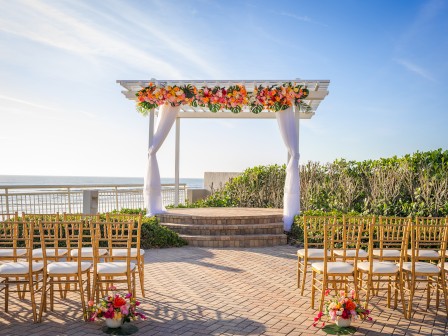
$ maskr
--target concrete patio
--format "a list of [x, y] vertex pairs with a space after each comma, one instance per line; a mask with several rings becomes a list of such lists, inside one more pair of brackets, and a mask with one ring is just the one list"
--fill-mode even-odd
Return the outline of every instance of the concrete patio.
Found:
[[[296, 287], [296, 248], [289, 246], [236, 249], [219, 249], [191, 247], [155, 250], [148, 250], [146, 254], [146, 278], [147, 298], [141, 300], [141, 307], [147, 315], [148, 320], [134, 322], [139, 329], [137, 335], [322, 335], [326, 333], [312, 325], [316, 311], [310, 310], [309, 290], [301, 297]], [[83, 323], [78, 294], [72, 292], [64, 302], [56, 295], [55, 311], [46, 313], [42, 324], [33, 324], [28, 300], [18, 301], [14, 295], [11, 301], [9, 313], [5, 313], [4, 308], [0, 309], [0, 335], [102, 335], [102, 321]], [[364, 322], [358, 321], [353, 324], [359, 330], [353, 335], [448, 335], [446, 314], [443, 308], [439, 313], [432, 307], [425, 312], [425, 298], [418, 296], [415, 301], [415, 313], [412, 322], [404, 319], [400, 310], [386, 309], [384, 297], [375, 297], [372, 302], [372, 312], [373, 322]], [[3, 307], [3, 294], [0, 294], [0, 307]]]

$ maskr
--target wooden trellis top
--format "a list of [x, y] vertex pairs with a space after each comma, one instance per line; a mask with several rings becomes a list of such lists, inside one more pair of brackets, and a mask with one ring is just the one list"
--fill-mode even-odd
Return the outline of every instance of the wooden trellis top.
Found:
[[[254, 88], [260, 85], [266, 86], [279, 85], [289, 82], [304, 85], [309, 89], [309, 96], [303, 101], [311, 107], [311, 111], [307, 112], [300, 112], [300, 119], [310, 119], [315, 113], [320, 104], [329, 93], [328, 89], [330, 82], [329, 80], [304, 80], [300, 79], [280, 80], [162, 80], [152, 79], [150, 80], [116, 80], [125, 90], [122, 91], [126, 98], [137, 102], [136, 92], [147, 86], [151, 83], [162, 87], [175, 85], [180, 86], [190, 84], [199, 88], [206, 86], [211, 88], [215, 86], [226, 87], [239, 84], [244, 86], [248, 92], [252, 92]], [[195, 107], [188, 105], [182, 105], [179, 114], [179, 118], [253, 118], [272, 119], [276, 117], [274, 112], [264, 110], [258, 114], [251, 113], [246, 106], [240, 113], [236, 114], [226, 109], [213, 114], [207, 107]], [[156, 115], [158, 112], [158, 108], [156, 108]]]

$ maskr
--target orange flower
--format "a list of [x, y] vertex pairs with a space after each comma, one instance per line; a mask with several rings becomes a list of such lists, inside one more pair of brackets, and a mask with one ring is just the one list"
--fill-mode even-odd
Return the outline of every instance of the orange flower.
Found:
[[355, 310], [356, 308], [356, 304], [352, 301], [350, 300], [346, 302], [345, 305], [346, 309], [351, 310]]
[[115, 297], [114, 302], [113, 300], [113, 304], [114, 308], [118, 308], [126, 304], [126, 300], [124, 298], [120, 297]]

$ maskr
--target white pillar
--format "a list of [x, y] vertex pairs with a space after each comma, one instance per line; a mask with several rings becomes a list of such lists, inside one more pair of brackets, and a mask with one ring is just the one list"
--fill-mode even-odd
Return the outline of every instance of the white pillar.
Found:
[[151, 109], [149, 113], [149, 127], [148, 144], [148, 149], [152, 146], [153, 142], [154, 130], [155, 109]]
[[176, 119], [176, 125], [175, 146], [175, 196], [174, 205], [178, 207], [179, 201], [179, 170], [180, 150], [180, 119], [178, 116]]
[[[295, 112], [295, 121], [297, 136], [297, 146], [299, 154], [300, 154], [300, 140], [299, 142], [300, 136], [300, 112], [296, 107]], [[300, 158], [299, 161], [300, 163]]]

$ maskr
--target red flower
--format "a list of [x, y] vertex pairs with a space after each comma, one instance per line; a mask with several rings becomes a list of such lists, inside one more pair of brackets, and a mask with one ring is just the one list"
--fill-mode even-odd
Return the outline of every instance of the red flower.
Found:
[[114, 302], [113, 300], [113, 304], [114, 308], [118, 308], [126, 304], [126, 300], [124, 298], [120, 297], [115, 297]]

